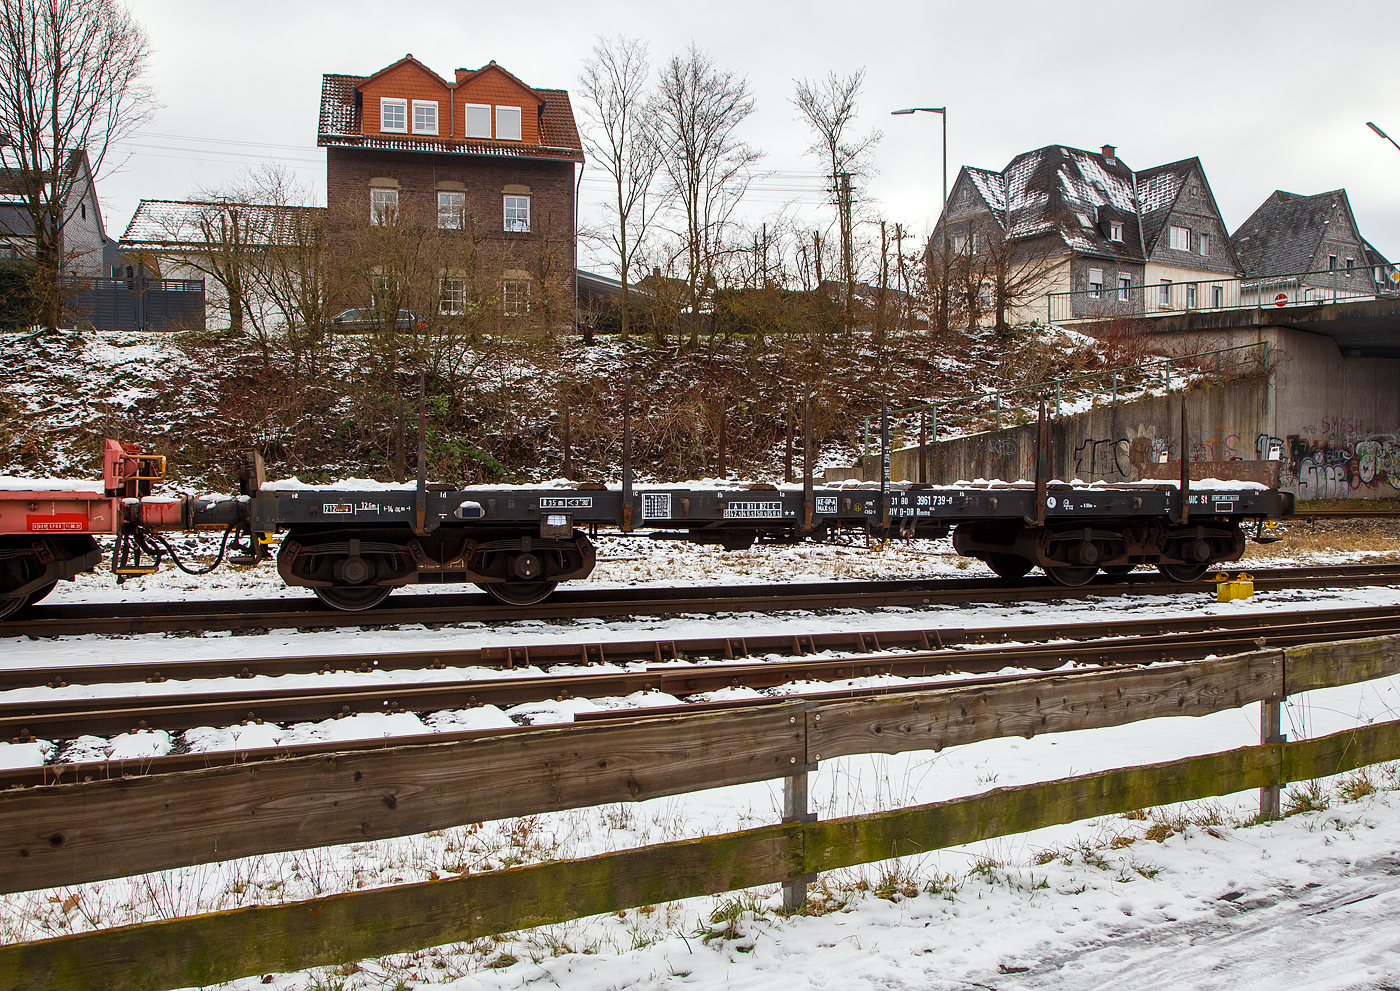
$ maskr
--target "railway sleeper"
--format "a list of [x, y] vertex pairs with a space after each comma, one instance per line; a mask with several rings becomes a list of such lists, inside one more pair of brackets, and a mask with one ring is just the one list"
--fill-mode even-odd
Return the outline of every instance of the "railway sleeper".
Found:
[[426, 535], [415, 535], [411, 530], [323, 531], [291, 530], [283, 541], [276, 560], [279, 572], [286, 584], [312, 588], [326, 604], [349, 612], [371, 608], [384, 600], [394, 588], [411, 584], [444, 583], [474, 583], [505, 604], [526, 605], [543, 600], [561, 581], [586, 578], [596, 565], [596, 551], [584, 532], [574, 529], [570, 538], [540, 538], [537, 531], [497, 530], [466, 532], [446, 525]]
[[1245, 538], [1235, 521], [1210, 520], [1181, 526], [1154, 521], [1135, 526], [1113, 528], [1100, 521], [1049, 526], [993, 527], [964, 524], [955, 528], [953, 542], [958, 554], [980, 558], [1001, 577], [1021, 578], [1037, 565], [1056, 583], [1069, 586], [1085, 584], [1101, 570], [1112, 576], [1122, 576], [1138, 565], [1154, 564], [1164, 576], [1183, 583], [1199, 580], [1213, 564], [1237, 560], [1244, 552]]

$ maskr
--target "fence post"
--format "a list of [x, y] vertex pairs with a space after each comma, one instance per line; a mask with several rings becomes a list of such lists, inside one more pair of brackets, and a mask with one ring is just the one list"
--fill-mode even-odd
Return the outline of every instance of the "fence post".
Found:
[[869, 434], [870, 424], [870, 417], [866, 416], [863, 420], [863, 438], [862, 455], [865, 456], [869, 454], [870, 442]]
[[1263, 346], [1263, 368], [1266, 375], [1268, 374], [1269, 368], [1269, 341], [1265, 338], [1262, 342]]
[[1056, 397], [1055, 416], [1058, 417], [1061, 415], [1061, 381], [1057, 379], [1055, 383], [1056, 389]]
[[1111, 372], [1112, 392], [1112, 401], [1115, 405], [1117, 401], [1117, 377], [1116, 370]]
[[996, 398], [995, 411], [995, 428], [1000, 431], [1001, 427], [1001, 394], [999, 391], [994, 398]]
[[1164, 383], [1166, 391], [1170, 392], [1171, 384], [1171, 378], [1170, 359], [1164, 359]]
[[[782, 823], [802, 823], [814, 821], [816, 817], [809, 810], [808, 787], [808, 775], [805, 769], [800, 773], [784, 778], [784, 809]], [[784, 909], [789, 912], [797, 912], [805, 902], [809, 882], [814, 879], [814, 875], [804, 875], [782, 882]]]
[[[1281, 732], [1281, 701], [1261, 701], [1260, 736], [1262, 745], [1283, 744], [1286, 740], [1286, 735]], [[1261, 819], [1280, 819], [1280, 792], [1282, 782], [1261, 787], [1259, 794], [1259, 809]]]

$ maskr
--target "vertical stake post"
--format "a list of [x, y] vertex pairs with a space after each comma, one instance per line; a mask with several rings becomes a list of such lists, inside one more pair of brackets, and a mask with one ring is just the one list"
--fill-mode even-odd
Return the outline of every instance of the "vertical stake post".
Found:
[[[784, 812], [782, 822], [787, 823], [799, 823], [812, 821], [816, 818], [809, 812], [808, 783], [808, 773], [804, 770], [797, 774], [784, 778]], [[810, 874], [783, 881], [783, 899], [784, 909], [789, 912], [797, 912], [805, 903]]]
[[406, 477], [406, 439], [404, 417], [404, 406], [401, 394], [398, 399], [396, 422], [394, 459], [393, 469], [396, 484], [403, 484]]
[[727, 393], [721, 395], [721, 405], [718, 438], [718, 475], [722, 478], [727, 478], [726, 458], [727, 434]]
[[804, 400], [802, 433], [804, 465], [803, 470], [803, 529], [808, 532], [813, 528], [814, 522], [813, 461], [813, 453], [811, 439], [811, 398], [809, 385]]
[[563, 422], [563, 458], [562, 475], [567, 480], [572, 480], [571, 435], [571, 428], [570, 409], [566, 402], [562, 412]]
[[793, 480], [793, 464], [794, 446], [793, 441], [794, 419], [792, 410], [790, 406], [786, 411], [785, 424], [786, 429], [785, 442], [784, 473], [784, 484], [791, 484]]
[[918, 483], [927, 484], [927, 452], [926, 413], [921, 408], [920, 414], [918, 477]]
[[633, 528], [633, 484], [631, 458], [630, 408], [632, 400], [632, 378], [630, 374], [627, 379], [624, 399], [623, 414], [622, 488], [622, 512], [621, 529], [625, 532], [630, 532]]
[[418, 535], [426, 534], [426, 422], [425, 409], [426, 405], [425, 374], [420, 373], [417, 478], [415, 504], [415, 531]]
[[1187, 427], [1187, 397], [1183, 395], [1181, 406], [1181, 442], [1180, 475], [1180, 495], [1181, 501], [1180, 522], [1183, 526], [1189, 522], [1189, 492], [1190, 472], [1189, 449]]
[[891, 478], [889, 425], [887, 405], [882, 402], [881, 423], [881, 467], [880, 492], [882, 512], [881, 521], [881, 528], [888, 529], [890, 522], [890, 484]]
[[[1266, 700], [1261, 702], [1260, 741], [1262, 745], [1273, 745], [1285, 743], [1287, 736], [1282, 733], [1281, 716], [1281, 702], [1277, 700]], [[1266, 819], [1280, 819], [1280, 794], [1282, 782], [1260, 787], [1260, 817]]]
[[1048, 436], [1045, 401], [1042, 397], [1039, 407], [1036, 438], [1035, 463], [1035, 498], [1036, 502], [1035, 519], [1037, 526], [1043, 526], [1045, 521], [1046, 500], [1048, 477]]

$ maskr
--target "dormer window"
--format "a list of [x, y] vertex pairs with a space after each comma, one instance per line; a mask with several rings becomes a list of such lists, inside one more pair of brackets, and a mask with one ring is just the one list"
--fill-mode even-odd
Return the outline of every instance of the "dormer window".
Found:
[[438, 103], [434, 101], [427, 101], [413, 100], [413, 133], [420, 134], [434, 135], [438, 134]]
[[522, 140], [521, 118], [521, 109], [517, 107], [497, 106], [495, 110], [496, 124], [496, 139], [501, 140]]
[[470, 138], [481, 138], [490, 139], [492, 135], [492, 109], [490, 105], [466, 104], [465, 109], [465, 123], [464, 136]]
[[1123, 242], [1123, 224], [1118, 222], [1110, 222], [1109, 227], [1109, 239], [1115, 242]]
[[380, 98], [380, 130], [386, 132], [408, 133], [408, 109], [406, 99]]

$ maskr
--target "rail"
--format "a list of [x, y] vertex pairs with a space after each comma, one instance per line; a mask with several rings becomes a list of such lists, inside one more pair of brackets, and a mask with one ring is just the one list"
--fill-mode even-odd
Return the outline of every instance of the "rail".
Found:
[[[1250, 653], [1131, 671], [1067, 673], [1048, 688], [1044, 679], [924, 691], [851, 701], [781, 703], [756, 709], [507, 732], [461, 744], [400, 747], [122, 779], [7, 790], [0, 796], [0, 891], [24, 891], [273, 852], [412, 834], [472, 822], [676, 794], [784, 777], [787, 814], [781, 824], [597, 856], [72, 935], [0, 947], [0, 986], [26, 991], [85, 986], [152, 989], [211, 984], [250, 975], [348, 962], [628, 908], [780, 882], [795, 909], [812, 874], [1108, 814], [1260, 788], [1261, 818], [1277, 816], [1280, 786], [1400, 757], [1400, 719], [1294, 743], [1279, 735], [1279, 704], [1288, 695], [1400, 674], [1400, 636]], [[1260, 745], [1164, 763], [1116, 769], [870, 815], [816, 822], [806, 808], [806, 775], [818, 762], [843, 756], [927, 750], [1000, 738], [1116, 726], [1164, 716], [1200, 716], [1262, 704]]]
[[952, 419], [939, 417], [939, 408], [959, 407], [980, 401], [993, 403], [993, 429], [1001, 430], [1005, 398], [1024, 393], [1049, 397], [1053, 389], [1055, 417], [1061, 414], [1065, 388], [1083, 382], [1102, 383], [1098, 389], [1088, 391], [1092, 400], [1108, 396], [1113, 403], [1117, 403], [1120, 383], [1125, 384], [1135, 377], [1140, 380], [1158, 379], [1166, 390], [1172, 389], [1174, 365], [1179, 374], [1194, 362], [1193, 372], [1213, 373], [1220, 380], [1227, 374], [1238, 376], [1248, 372], [1253, 361], [1224, 363], [1222, 355], [1259, 348], [1258, 369], [1266, 375], [1269, 371], [1269, 341], [1263, 340], [1186, 355], [1152, 357], [1133, 364], [1048, 380], [1027, 385], [975, 394], [939, 403], [918, 404], [863, 417], [862, 456], [871, 454], [871, 426], [873, 420], [913, 413], [929, 413], [929, 439], [936, 442], [939, 429], [986, 420], [987, 413], [974, 413]]
[[1400, 267], [1393, 265], [1366, 266], [1357, 259], [1343, 259], [1339, 267], [1284, 274], [1181, 281], [1164, 279], [1154, 284], [1132, 281], [1133, 275], [1120, 275], [1118, 283], [1047, 294], [1047, 322], [1054, 324], [1085, 320], [1132, 318], [1188, 312], [1248, 308], [1304, 306], [1394, 296], [1400, 293]]

